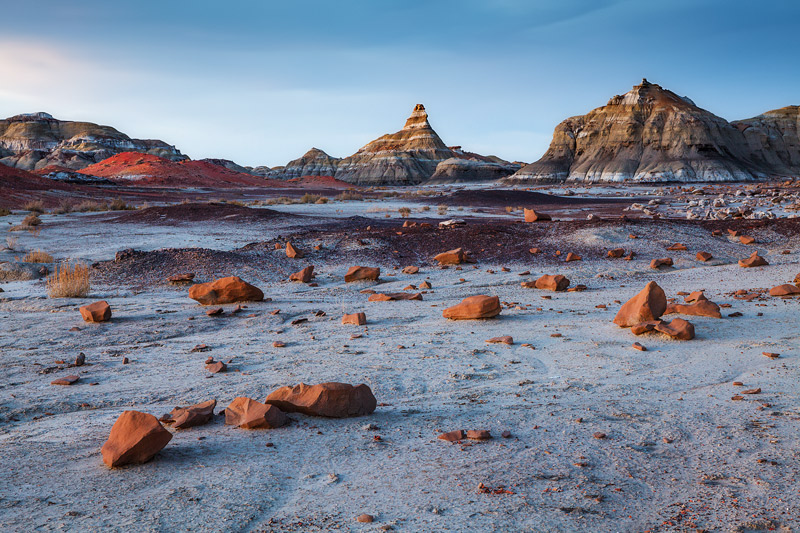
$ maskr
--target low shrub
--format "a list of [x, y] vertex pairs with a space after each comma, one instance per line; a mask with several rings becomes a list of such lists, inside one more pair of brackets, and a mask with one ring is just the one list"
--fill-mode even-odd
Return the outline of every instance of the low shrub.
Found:
[[88, 295], [90, 289], [89, 274], [88, 266], [81, 263], [63, 263], [60, 265], [56, 266], [54, 272], [47, 278], [47, 290], [50, 298], [84, 297]]

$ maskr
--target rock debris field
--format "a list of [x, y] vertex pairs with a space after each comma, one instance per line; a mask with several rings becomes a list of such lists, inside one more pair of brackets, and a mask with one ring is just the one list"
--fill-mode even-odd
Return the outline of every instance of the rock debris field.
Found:
[[[652, 217], [637, 209], [580, 220], [560, 220], [557, 207], [535, 206], [537, 213], [460, 218], [447, 226], [419, 211], [406, 218], [368, 215], [357, 210], [324, 217], [216, 203], [155, 207], [122, 213], [42, 215], [38, 232], [16, 232], [17, 242], [0, 252], [0, 443], [0, 529], [6, 531], [99, 530], [387, 531], [796, 531], [800, 525], [800, 409], [798, 315], [800, 272], [800, 221], [794, 218]], [[67, 259], [89, 264], [91, 288], [86, 298], [47, 298], [46, 276]], [[21, 256], [37, 248], [52, 254], [52, 263], [26, 264]], [[27, 213], [3, 217], [15, 225]]]

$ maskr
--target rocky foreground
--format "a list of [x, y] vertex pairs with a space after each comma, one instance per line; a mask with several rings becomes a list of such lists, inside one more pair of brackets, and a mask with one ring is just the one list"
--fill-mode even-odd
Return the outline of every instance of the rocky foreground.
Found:
[[[540, 203], [508, 216], [470, 216], [445, 224], [421, 211], [406, 219], [366, 218], [364, 211], [326, 218], [221, 205], [160, 207], [124, 213], [45, 215], [38, 235], [21, 233], [16, 248], [49, 250], [57, 259], [82, 258], [91, 264], [92, 291], [86, 299], [47, 299], [43, 279], [0, 283], [0, 361], [3, 367], [0, 424], [0, 527], [7, 530], [132, 528], [279, 531], [380, 530], [684, 531], [688, 530], [791, 531], [800, 524], [797, 459], [800, 454], [797, 316], [800, 244], [798, 219], [729, 217], [698, 220], [660, 218], [610, 203], [592, 220], [559, 221], [563, 205]], [[651, 205], [646, 197], [637, 202], [665, 215], [673, 209], [663, 198]], [[17, 250], [0, 252], [11, 263]]]

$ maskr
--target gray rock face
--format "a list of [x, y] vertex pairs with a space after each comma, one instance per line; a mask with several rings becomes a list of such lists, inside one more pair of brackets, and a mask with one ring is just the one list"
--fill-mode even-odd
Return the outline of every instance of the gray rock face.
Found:
[[53, 165], [74, 170], [80, 169], [124, 151], [142, 152], [177, 161], [189, 159], [172, 146], [159, 140], [133, 139], [111, 127], [85, 122], [59, 121], [46, 113], [34, 113], [14, 116], [0, 121], [0, 163], [25, 170], [35, 170]]
[[334, 176], [336, 172], [341, 159], [332, 157], [320, 149], [312, 148], [301, 157], [290, 162], [285, 167], [277, 167], [273, 170], [267, 171], [266, 176], [271, 178], [288, 180], [305, 176]]
[[800, 173], [800, 106], [795, 105], [769, 111], [754, 118], [736, 121], [730, 123], [743, 133], [755, 161], [778, 172], [790, 175]]
[[509, 176], [521, 168], [519, 164], [505, 162], [501, 163], [478, 159], [471, 159], [453, 157], [439, 163], [433, 175], [426, 183], [431, 184], [462, 183], [469, 183], [487, 181], [492, 181]]
[[[503, 181], [508, 184], [538, 182], [640, 182], [644, 183], [675, 182], [744, 181], [790, 174], [792, 157], [792, 141], [784, 141], [786, 132], [796, 132], [796, 122], [781, 115], [781, 120], [760, 117], [732, 124], [695, 105], [691, 100], [644, 80], [625, 95], [613, 97], [607, 104], [584, 115], [568, 118], [556, 127], [550, 147], [541, 159], [523, 168]], [[797, 173], [800, 168], [795, 165], [793, 172]]]

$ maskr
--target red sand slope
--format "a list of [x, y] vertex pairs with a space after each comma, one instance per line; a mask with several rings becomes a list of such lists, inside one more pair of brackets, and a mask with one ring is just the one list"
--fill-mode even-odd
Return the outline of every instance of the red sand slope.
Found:
[[175, 162], [153, 155], [131, 152], [123, 152], [81, 170], [82, 173], [105, 178], [122, 185], [174, 187], [202, 187], [225, 188], [252, 187], [280, 187], [283, 183], [235, 171], [204, 161], [189, 161]]

